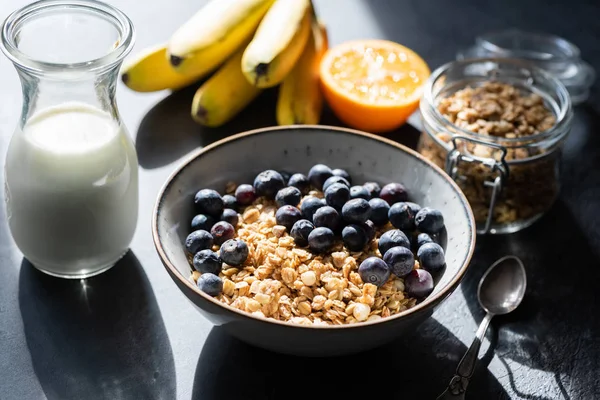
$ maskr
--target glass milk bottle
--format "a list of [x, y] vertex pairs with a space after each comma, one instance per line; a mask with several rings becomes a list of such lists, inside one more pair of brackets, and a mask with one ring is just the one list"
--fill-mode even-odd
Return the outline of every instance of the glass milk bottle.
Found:
[[1, 39], [3, 52], [14, 64], [22, 84], [23, 104], [21, 116], [9, 146], [5, 166], [5, 192], [8, 220], [12, 236], [25, 257], [39, 270], [62, 278], [84, 278], [103, 272], [115, 264], [127, 251], [135, 230], [138, 211], [138, 164], [134, 146], [120, 118], [115, 99], [115, 89], [120, 65], [133, 46], [134, 33], [131, 21], [120, 11], [106, 4], [91, 0], [44, 0], [29, 5], [11, 14], [4, 22]]

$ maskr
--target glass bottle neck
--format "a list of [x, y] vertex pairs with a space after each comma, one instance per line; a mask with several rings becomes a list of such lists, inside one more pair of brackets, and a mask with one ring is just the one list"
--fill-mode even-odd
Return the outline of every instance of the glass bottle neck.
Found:
[[120, 62], [102, 71], [73, 71], [53, 72], [48, 74], [29, 71], [16, 66], [22, 85], [23, 101], [22, 112], [20, 124], [22, 128], [31, 117], [42, 110], [63, 105], [76, 103], [95, 108], [108, 114], [115, 120], [119, 120], [118, 112], [115, 99], [116, 86]]
[[59, 106], [66, 103], [78, 103], [107, 113], [117, 120], [118, 114], [115, 102], [115, 92], [118, 70], [124, 58], [131, 50], [134, 40], [134, 30], [130, 19], [118, 9], [97, 0], [40, 0], [11, 13], [2, 25], [0, 33], [0, 49], [13, 62], [20, 76], [24, 98], [21, 125], [25, 124], [31, 116], [44, 109]]

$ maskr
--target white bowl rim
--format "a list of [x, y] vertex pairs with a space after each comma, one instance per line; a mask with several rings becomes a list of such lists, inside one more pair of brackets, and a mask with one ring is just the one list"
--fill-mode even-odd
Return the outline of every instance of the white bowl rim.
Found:
[[[164, 266], [172, 277], [176, 277], [191, 290], [203, 298], [226, 310], [237, 314], [244, 318], [248, 318], [265, 323], [281, 325], [288, 328], [317, 329], [323, 330], [356, 328], [371, 325], [381, 324], [417, 313], [440, 301], [453, 292], [462, 279], [471, 261], [475, 247], [475, 220], [470, 206], [465, 196], [454, 180], [447, 175], [443, 170], [417, 152], [399, 143], [384, 137], [362, 131], [340, 127], [324, 125], [288, 125], [286, 126], [276, 126], [254, 129], [235, 134], [196, 150], [183, 160], [169, 176], [159, 191], [153, 212], [152, 221], [152, 234], [155, 247]], [[427, 298], [413, 307], [392, 316], [372, 321], [365, 321], [352, 324], [334, 325], [301, 325], [259, 316], [243, 311], [221, 302], [211, 296], [204, 293], [177, 269], [169, 260], [162, 246], [158, 232], [158, 216], [164, 194], [176, 176], [198, 157], [224, 144], [254, 135], [284, 130], [324, 130], [356, 135], [385, 143], [411, 155], [430, 167], [448, 181], [459, 197], [469, 220], [469, 226], [470, 240], [467, 255], [458, 271], [445, 288], [436, 294]]]

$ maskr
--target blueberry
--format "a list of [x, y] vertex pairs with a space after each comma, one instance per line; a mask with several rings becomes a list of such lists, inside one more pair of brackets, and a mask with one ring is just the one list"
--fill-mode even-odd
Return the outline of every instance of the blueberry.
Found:
[[368, 201], [364, 199], [353, 199], [346, 202], [342, 208], [342, 217], [346, 222], [351, 223], [361, 224], [368, 220], [371, 214], [371, 209]]
[[350, 198], [352, 199], [361, 198], [366, 200], [370, 200], [371, 197], [369, 192], [362, 186], [352, 186], [350, 189]]
[[194, 254], [201, 250], [208, 249], [212, 248], [213, 242], [213, 238], [211, 234], [207, 231], [203, 230], [196, 230], [188, 235], [185, 241], [185, 245], [186, 249], [190, 254]]
[[300, 202], [302, 196], [300, 191], [297, 187], [289, 186], [278, 191], [276, 195], [275, 200], [279, 208], [280, 206], [286, 205], [297, 206]]
[[388, 214], [389, 220], [393, 226], [406, 232], [415, 230], [415, 219], [416, 213], [414, 212], [414, 208], [409, 205], [412, 203], [399, 202], [392, 205], [389, 210]]
[[216, 221], [213, 217], [203, 214], [198, 214], [192, 219], [191, 226], [192, 230], [201, 230], [210, 231], [210, 230]]
[[323, 253], [328, 251], [333, 245], [334, 241], [334, 234], [332, 230], [328, 228], [324, 227], [317, 227], [311, 231], [308, 237], [308, 241], [310, 249], [315, 252], [319, 253]]
[[305, 195], [310, 191], [310, 182], [308, 178], [304, 174], [298, 173], [294, 173], [289, 179], [287, 183], [288, 186], [292, 186], [298, 188], [304, 196]]
[[321, 164], [316, 164], [309, 170], [308, 177], [309, 180], [312, 185], [319, 190], [322, 190], [324, 182], [333, 175], [332, 170], [328, 166]]
[[341, 218], [338, 212], [333, 207], [329, 206], [325, 206], [320, 208], [314, 213], [313, 220], [315, 227], [326, 227], [333, 231], [337, 231], [341, 224]]
[[295, 223], [302, 218], [302, 214], [300, 210], [294, 206], [288, 205], [284, 205], [278, 209], [275, 216], [276, 218], [276, 223], [279, 225], [285, 226], [289, 233]]
[[430, 272], [435, 272], [442, 269], [445, 264], [445, 258], [443, 248], [439, 245], [435, 243], [426, 243], [419, 247], [417, 254], [421, 267]]
[[248, 256], [249, 252], [248, 248], [245, 242], [241, 240], [237, 239], [230, 239], [223, 243], [220, 248], [220, 257], [222, 261], [231, 266], [239, 266], [243, 264], [246, 260]]
[[196, 193], [194, 200], [197, 210], [201, 213], [217, 217], [220, 215], [224, 207], [223, 200], [217, 191], [210, 189], [202, 189]]
[[373, 198], [379, 197], [381, 188], [380, 187], [378, 183], [374, 182], [367, 182], [363, 184], [363, 186], [369, 193], [372, 199]]
[[366, 235], [367, 233], [368, 242], [370, 242], [375, 238], [376, 234], [376, 229], [374, 224], [371, 220], [367, 220], [362, 226], [365, 231]]
[[308, 237], [309, 235], [315, 227], [314, 227], [313, 223], [305, 219], [301, 219], [296, 222], [293, 226], [290, 232], [290, 236], [294, 239], [296, 245], [303, 247], [308, 246]]
[[324, 200], [313, 196], [309, 196], [304, 198], [301, 205], [301, 210], [303, 215], [305, 219], [312, 221], [314, 213], [320, 208], [326, 205]]
[[417, 241], [416, 245], [417, 249], [427, 243], [435, 243], [434, 239], [428, 234], [426, 233], [419, 233], [417, 237]]
[[385, 225], [388, 221], [388, 215], [390, 207], [386, 201], [379, 198], [372, 198], [369, 203], [371, 210], [371, 214], [370, 218], [376, 226], [381, 226]]
[[255, 191], [258, 196], [264, 196], [270, 199], [274, 198], [275, 195], [279, 190], [283, 188], [285, 184], [283, 178], [279, 172], [272, 170], [267, 170], [258, 174], [255, 179], [253, 184]]
[[391, 273], [391, 272], [388, 266], [381, 258], [375, 257], [369, 257], [362, 262], [358, 268], [358, 272], [361, 278], [364, 283], [370, 283], [375, 285], [379, 287], [386, 283]]
[[196, 270], [201, 273], [208, 273], [217, 274], [221, 269], [222, 264], [220, 258], [216, 253], [209, 249], [198, 251], [193, 258], [193, 265]]
[[237, 202], [241, 205], [249, 205], [255, 200], [256, 196], [255, 190], [253, 186], [248, 184], [241, 184], [236, 188], [235, 195]]
[[362, 227], [358, 225], [352, 224], [343, 228], [342, 233], [342, 238], [343, 242], [347, 249], [354, 252], [363, 250], [368, 241], [368, 237], [366, 233]]
[[333, 175], [336, 176], [344, 178], [349, 184], [347, 185], [350, 186], [352, 182], [352, 181], [351, 177], [348, 172], [343, 169], [341, 169], [337, 168], [337, 169], [332, 170]]
[[220, 221], [213, 225], [211, 230], [211, 234], [213, 237], [215, 244], [220, 245], [226, 241], [233, 238], [235, 235], [235, 228], [229, 223], [224, 221]]
[[327, 179], [323, 185], [323, 191], [326, 191], [328, 187], [335, 183], [339, 183], [344, 185], [350, 188], [350, 184], [349, 183], [345, 178], [337, 176], [331, 176], [331, 177]]
[[214, 274], [210, 273], [204, 273], [198, 278], [197, 285], [200, 290], [211, 296], [217, 296], [222, 293], [223, 287], [223, 282], [220, 277]]
[[442, 230], [444, 226], [444, 220], [443, 216], [441, 212], [435, 209], [424, 207], [417, 213], [415, 218], [415, 222], [417, 229], [421, 232], [432, 234], [436, 233]]
[[418, 248], [417, 241], [417, 234], [414, 230], [413, 232], [405, 232], [409, 240], [410, 244], [410, 249], [414, 251]]
[[405, 202], [409, 207], [412, 211], [415, 216], [421, 210], [421, 206], [419, 204], [412, 202]]
[[222, 221], [228, 222], [230, 224], [234, 227], [236, 227], [239, 221], [239, 216], [237, 212], [238, 211], [232, 210], [234, 209], [225, 208], [222, 213], [220, 219]]
[[235, 196], [228, 194], [222, 197], [223, 202], [224, 204], [224, 208], [227, 208], [232, 209], [237, 211], [239, 207], [238, 203]]
[[394, 247], [399, 246], [410, 248], [410, 243], [407, 237], [401, 230], [396, 229], [394, 230], [390, 230], [384, 233], [379, 239], [378, 248], [383, 258], [386, 252], [390, 249]]
[[284, 183], [287, 183], [291, 177], [292, 174], [290, 172], [281, 170], [279, 172], [282, 177], [284, 181]]
[[387, 202], [390, 206], [396, 203], [400, 202], [404, 202], [408, 200], [408, 195], [406, 189], [402, 184], [398, 183], [389, 183], [382, 188], [380, 193], [380, 197]]
[[401, 246], [397, 246], [389, 249], [385, 254], [383, 259], [389, 267], [394, 274], [399, 277], [403, 277], [409, 274], [412, 270], [414, 268], [415, 262], [414, 256], [410, 249]]
[[343, 184], [335, 183], [330, 185], [325, 192], [325, 197], [326, 203], [330, 206], [340, 210], [343, 206], [349, 199], [349, 187]]
[[415, 269], [408, 274], [404, 280], [406, 292], [410, 296], [418, 299], [422, 299], [426, 297], [433, 291], [434, 285], [433, 279], [430, 273], [423, 269]]

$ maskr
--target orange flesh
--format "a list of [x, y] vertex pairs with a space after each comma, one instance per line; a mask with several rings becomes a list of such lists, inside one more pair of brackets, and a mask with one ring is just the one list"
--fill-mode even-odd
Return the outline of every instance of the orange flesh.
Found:
[[416, 110], [422, 92], [422, 88], [430, 73], [428, 66], [415, 52], [399, 44], [383, 40], [365, 40], [344, 43], [329, 50], [322, 59], [320, 68], [321, 80], [324, 96], [331, 108], [341, 121], [351, 127], [372, 132], [385, 132], [395, 129], [405, 123], [408, 117]]
[[422, 70], [422, 60], [416, 60], [405, 52], [392, 50], [387, 48], [361, 47], [357, 46], [337, 56], [331, 65], [329, 70], [331, 77], [342, 90], [363, 102], [375, 104], [383, 102], [401, 103], [411, 98], [423, 83], [422, 74], [416, 71]]

